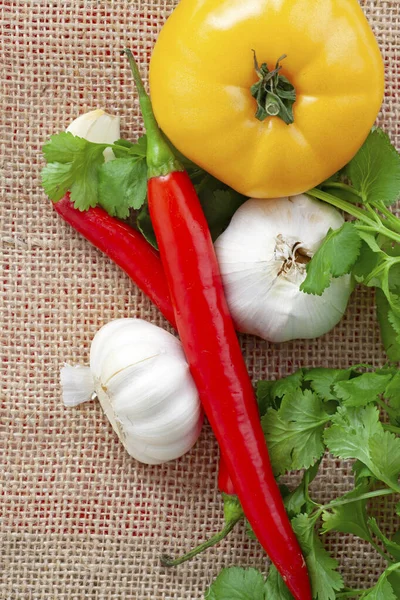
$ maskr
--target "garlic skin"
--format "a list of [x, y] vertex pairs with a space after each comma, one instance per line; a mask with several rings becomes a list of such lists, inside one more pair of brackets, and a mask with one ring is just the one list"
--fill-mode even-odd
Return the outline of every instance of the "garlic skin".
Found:
[[[67, 127], [66, 131], [71, 133], [75, 136], [81, 137], [90, 142], [112, 144], [120, 138], [120, 118], [117, 116], [112, 116], [101, 109], [97, 109], [81, 115], [77, 118]], [[104, 152], [105, 163], [116, 158], [111, 148], [107, 148]]]
[[229, 309], [239, 331], [256, 335], [272, 342], [283, 342], [296, 339], [309, 339], [319, 337], [329, 331], [342, 319], [354, 286], [351, 276], [347, 275], [333, 280], [321, 297], [303, 293], [299, 288], [306, 277], [306, 265], [321, 245], [329, 229], [339, 229], [345, 221], [335, 208], [302, 194], [294, 197], [274, 199], [250, 199], [239, 208], [228, 227], [215, 242], [215, 246]]
[[[81, 385], [77, 385], [78, 369], [66, 366], [60, 371], [64, 393], [63, 398], [66, 405], [76, 405], [79, 393], [82, 401], [89, 400], [94, 392], [118, 436], [129, 454], [142, 463], [155, 465], [179, 458], [191, 449], [199, 437], [203, 422], [203, 414], [196, 387], [193, 381], [180, 341], [171, 334], [156, 326], [140, 319], [117, 319], [107, 324], [98, 331], [93, 340], [90, 352], [90, 367], [77, 367], [86, 370], [86, 375], [81, 370]], [[72, 389], [75, 385], [76, 390], [75, 401]], [[88, 385], [88, 370], [92, 376]]]

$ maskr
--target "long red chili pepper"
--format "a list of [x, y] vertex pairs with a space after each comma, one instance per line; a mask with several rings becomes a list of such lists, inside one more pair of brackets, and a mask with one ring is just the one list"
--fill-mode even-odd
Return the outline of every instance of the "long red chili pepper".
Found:
[[159, 129], [132, 53], [127, 51], [147, 132], [148, 196], [149, 209], [170, 291], [180, 338], [207, 416], [218, 442], [243, 510], [258, 539], [283, 577], [296, 600], [311, 600], [311, 592], [306, 565], [286, 512], [272, 469], [259, 417], [255, 396], [225, 298], [217, 260], [206, 220], [195, 190], [187, 174], [176, 160]]
[[[159, 309], [166, 319], [176, 328], [175, 316], [170, 297], [168, 286], [161, 261], [157, 252], [143, 237], [139, 232], [117, 219], [111, 216], [100, 207], [92, 208], [86, 211], [80, 211], [74, 208], [68, 193], [64, 198], [53, 205], [58, 214], [76, 230], [120, 267]], [[221, 457], [219, 465], [218, 486], [221, 492], [230, 495], [235, 495], [234, 488], [225, 464]]]
[[83, 212], [75, 209], [68, 194], [54, 205], [55, 210], [70, 224], [89, 241], [117, 264], [150, 299], [154, 303], [169, 322], [176, 328], [175, 316], [172, 306], [168, 287], [161, 261], [157, 252], [144, 238], [140, 233], [121, 221], [112, 217], [100, 207], [92, 208]]

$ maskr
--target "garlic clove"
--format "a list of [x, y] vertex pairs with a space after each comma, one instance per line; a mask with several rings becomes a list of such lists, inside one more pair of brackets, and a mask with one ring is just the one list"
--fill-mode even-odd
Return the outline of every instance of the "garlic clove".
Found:
[[[120, 118], [107, 113], [102, 109], [97, 109], [83, 114], [78, 117], [67, 127], [66, 131], [83, 138], [90, 142], [112, 144], [120, 138]], [[107, 148], [104, 152], [105, 162], [112, 160], [116, 157], [111, 148]]]
[[95, 388], [95, 383], [90, 368], [83, 366], [71, 366], [66, 364], [60, 369], [60, 374], [62, 390], [62, 396], [63, 402], [66, 407], [74, 407], [93, 399], [93, 395]]

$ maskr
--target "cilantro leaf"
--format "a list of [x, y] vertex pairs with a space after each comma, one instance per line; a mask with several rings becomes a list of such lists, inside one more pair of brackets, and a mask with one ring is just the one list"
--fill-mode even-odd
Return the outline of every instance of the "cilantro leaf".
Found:
[[[375, 586], [369, 590], [366, 594], [362, 596], [363, 600], [397, 600], [397, 595], [394, 594], [394, 590], [391, 584], [388, 580], [391, 576], [398, 572], [400, 565], [398, 564], [394, 564], [389, 567], [383, 572]], [[395, 579], [396, 584], [399, 579]]]
[[370, 456], [374, 466], [371, 470], [377, 478], [383, 481], [393, 489], [400, 493], [400, 487], [398, 482], [400, 471], [400, 438], [388, 431], [383, 430], [381, 423], [379, 432], [370, 439], [369, 444]]
[[265, 600], [293, 600], [293, 596], [289, 591], [281, 576], [277, 570], [274, 565], [271, 565], [265, 585]]
[[269, 408], [278, 408], [280, 404], [275, 402], [276, 398], [273, 392], [274, 385], [275, 381], [258, 381], [256, 387], [256, 392], [257, 400], [259, 411], [260, 417], [264, 416]]
[[301, 513], [306, 512], [308, 515], [316, 505], [310, 503], [308, 489], [310, 485], [317, 475], [320, 465], [320, 460], [315, 465], [306, 470], [304, 474], [301, 482], [298, 487], [284, 497], [284, 504], [289, 516], [294, 517]]
[[[43, 147], [43, 153], [47, 163], [60, 163], [64, 164], [71, 163], [75, 160], [76, 155], [85, 151], [89, 143], [83, 138], [76, 136], [69, 132], [60, 132], [60, 133], [52, 135], [49, 140]], [[108, 145], [102, 145], [103, 149]]]
[[[118, 158], [123, 158], [128, 156], [132, 156], [141, 158], [146, 159], [147, 151], [147, 135], [142, 135], [144, 136], [139, 137], [136, 143], [133, 143], [127, 140], [123, 139], [118, 140], [114, 143], [115, 147], [113, 149], [114, 155]], [[127, 154], [126, 149], [129, 149]], [[121, 149], [117, 148], [121, 146]]]
[[392, 379], [392, 375], [375, 372], [368, 372], [347, 381], [343, 381], [339, 382], [334, 385], [334, 390], [337, 397], [342, 400], [344, 405], [351, 407], [364, 406], [371, 402], [377, 401], [378, 397], [385, 392], [388, 384]]
[[264, 589], [264, 578], [260, 572], [252, 568], [247, 569], [236, 567], [231, 567], [222, 570], [215, 581], [207, 591], [205, 595], [205, 600], [265, 600]]
[[311, 581], [313, 593], [313, 597], [319, 600], [334, 600], [336, 596], [335, 592], [343, 588], [343, 579], [337, 570], [338, 562], [330, 556], [323, 546], [315, 531], [315, 519], [303, 514], [296, 516], [292, 521], [292, 526], [295, 533], [296, 534], [305, 557]]
[[42, 185], [47, 196], [54, 202], [61, 200], [70, 189], [74, 181], [73, 173], [71, 173], [71, 168], [70, 164], [64, 164], [56, 162], [54, 163], [50, 163], [43, 168], [41, 174]]
[[375, 518], [371, 517], [368, 521], [368, 524], [371, 530], [378, 538], [383, 544], [385, 548], [394, 558], [396, 562], [400, 561], [400, 546], [395, 540], [391, 540], [384, 535], [380, 529], [377, 522]]
[[59, 201], [69, 189], [71, 193], [71, 200], [76, 208], [83, 211], [98, 204], [98, 174], [100, 166], [104, 163], [103, 151], [110, 145], [106, 144], [95, 144], [66, 132], [63, 132], [52, 136], [43, 148], [44, 155], [48, 163], [42, 170], [42, 184], [46, 192], [53, 201]]
[[391, 310], [389, 302], [384, 292], [378, 288], [375, 292], [375, 299], [378, 319], [382, 341], [388, 358], [393, 362], [400, 362], [400, 340], [397, 332], [390, 321]]
[[395, 422], [392, 424], [400, 425], [400, 370], [396, 370], [396, 371], [388, 385], [385, 391], [384, 396], [389, 402], [390, 407], [397, 411], [398, 415], [394, 420]]
[[138, 228], [146, 240], [158, 251], [158, 245], [155, 234], [152, 224], [149, 212], [147, 202], [142, 207], [138, 214], [136, 218], [136, 223]]
[[274, 382], [273, 393], [276, 398], [284, 399], [282, 398], [292, 399], [301, 389], [303, 383], [304, 377], [304, 369], [299, 369], [291, 374], [283, 378], [279, 379]]
[[111, 215], [123, 219], [128, 217], [130, 209], [140, 209], [146, 199], [147, 191], [147, 165], [145, 159], [138, 160], [135, 156], [131, 158], [119, 158], [103, 164], [99, 172], [99, 204]]
[[389, 136], [380, 129], [376, 129], [369, 134], [366, 141], [356, 155], [345, 168], [345, 172], [351, 181], [354, 188], [360, 192], [364, 203], [378, 202], [383, 201], [387, 207], [398, 200], [400, 196], [400, 156], [390, 141]]
[[323, 511], [322, 516], [323, 523], [322, 532], [326, 533], [332, 530], [347, 534], [353, 534], [369, 542], [372, 540], [368, 525], [368, 520], [366, 508], [367, 500], [356, 500], [371, 489], [371, 482], [364, 479], [357, 487], [336, 500], [337, 501], [354, 499], [354, 502], [337, 506]]
[[274, 471], [278, 475], [288, 470], [307, 468], [314, 464], [324, 452], [324, 446], [322, 438], [324, 427], [331, 417], [325, 412], [322, 402], [317, 395], [309, 390], [299, 391], [291, 397], [284, 397], [279, 410], [269, 409], [262, 419], [262, 424], [269, 450]]
[[356, 458], [366, 465], [376, 478], [384, 482], [397, 492], [400, 488], [397, 482], [397, 477], [400, 470], [400, 438], [397, 438], [392, 434], [384, 430], [379, 418], [379, 410], [374, 406], [370, 405], [365, 408], [349, 408], [341, 406], [332, 418], [332, 425], [325, 431], [324, 438], [326, 445], [333, 455], [345, 459]]
[[340, 369], [318, 368], [308, 369], [304, 377], [304, 381], [310, 382], [312, 390], [317, 393], [319, 397], [326, 401], [329, 401], [336, 398], [333, 389], [334, 384], [340, 381], [344, 381], [348, 380], [352, 372], [352, 369]]
[[220, 234], [224, 231], [229, 224], [232, 217], [236, 211], [248, 198], [236, 192], [207, 173], [203, 175], [199, 183], [195, 186], [203, 211], [208, 223], [212, 239], [215, 241]]
[[307, 274], [306, 278], [300, 287], [301, 291], [310, 294], [322, 295], [324, 291], [330, 284], [332, 277], [336, 278], [344, 275], [350, 273], [351, 269], [356, 262], [360, 252], [361, 244], [361, 239], [356, 229], [352, 223], [346, 221], [340, 229], [334, 230], [330, 229], [322, 244], [306, 267]]

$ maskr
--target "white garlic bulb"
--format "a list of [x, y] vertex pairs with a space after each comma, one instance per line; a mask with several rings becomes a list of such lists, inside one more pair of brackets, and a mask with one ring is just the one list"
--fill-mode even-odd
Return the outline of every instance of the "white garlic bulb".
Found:
[[322, 296], [308, 295], [298, 289], [306, 276], [306, 265], [320, 246], [329, 230], [340, 228], [344, 221], [339, 212], [331, 206], [304, 195], [289, 198], [271, 199], [250, 199], [239, 208], [225, 232], [217, 239], [215, 246], [227, 300], [232, 316], [239, 331], [256, 335], [273, 342], [282, 342], [295, 339], [316, 338], [330, 331], [342, 318], [353, 288], [352, 278], [347, 275], [333, 280]]
[[148, 464], [160, 464], [180, 457], [192, 448], [199, 437], [203, 421], [203, 414], [196, 387], [193, 381], [180, 341], [168, 332], [141, 319], [117, 319], [102, 327], [94, 337], [90, 352], [90, 367], [71, 367], [67, 365], [61, 370], [64, 405], [73, 406], [97, 397], [105, 413], [129, 454], [141, 462]]
[[[101, 109], [97, 109], [81, 115], [77, 118], [67, 127], [66, 131], [71, 133], [75, 136], [81, 137], [90, 142], [112, 144], [120, 138], [120, 118], [117, 116], [112, 116]], [[105, 163], [116, 158], [111, 148], [105, 148], [104, 153]]]

